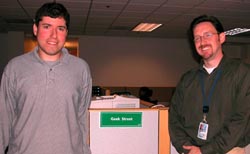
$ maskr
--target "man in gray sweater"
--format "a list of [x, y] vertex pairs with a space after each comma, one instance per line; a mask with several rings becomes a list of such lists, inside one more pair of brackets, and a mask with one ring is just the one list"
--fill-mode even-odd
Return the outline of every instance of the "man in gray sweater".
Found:
[[0, 91], [0, 154], [3, 154], [8, 146], [8, 154], [91, 154], [88, 142], [88, 109], [91, 98], [92, 80], [88, 64], [83, 60], [68, 53], [67, 49], [63, 48], [68, 32], [70, 17], [69, 13], [63, 5], [55, 2], [45, 4], [36, 12], [35, 22], [33, 26], [33, 32], [37, 39], [38, 45], [33, 51], [14, 58], [7, 64], [2, 77]]

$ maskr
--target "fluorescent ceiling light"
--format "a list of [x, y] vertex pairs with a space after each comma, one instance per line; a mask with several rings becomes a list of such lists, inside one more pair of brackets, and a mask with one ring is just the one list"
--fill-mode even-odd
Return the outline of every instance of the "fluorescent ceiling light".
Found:
[[135, 27], [132, 31], [141, 32], [150, 32], [161, 26], [163, 24], [151, 23], [141, 23]]
[[226, 35], [235, 35], [241, 33], [247, 32], [250, 31], [250, 29], [244, 28], [236, 28], [234, 29], [233, 29], [226, 31], [225, 32]]

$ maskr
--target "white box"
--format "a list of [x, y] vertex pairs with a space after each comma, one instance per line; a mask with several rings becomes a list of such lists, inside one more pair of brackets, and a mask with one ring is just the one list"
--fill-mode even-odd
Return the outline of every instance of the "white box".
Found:
[[133, 96], [124, 96], [114, 95], [112, 96], [107, 96], [93, 97], [90, 106], [90, 108], [139, 108], [140, 104], [140, 99]]

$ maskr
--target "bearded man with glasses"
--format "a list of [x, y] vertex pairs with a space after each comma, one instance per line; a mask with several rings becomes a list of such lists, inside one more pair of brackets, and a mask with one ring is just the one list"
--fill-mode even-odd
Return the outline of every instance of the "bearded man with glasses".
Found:
[[200, 56], [200, 65], [196, 68], [190, 70], [183, 75], [177, 86], [171, 101], [170, 110], [169, 128], [171, 141], [174, 146], [179, 153], [192, 154], [244, 154], [246, 153], [244, 148], [249, 144], [249, 130], [250, 108], [250, 74], [249, 65], [238, 60], [228, 58], [222, 51], [222, 45], [226, 39], [223, 26], [217, 18], [213, 16], [202, 15], [194, 19], [190, 26], [190, 31], [191, 39], [198, 55]]

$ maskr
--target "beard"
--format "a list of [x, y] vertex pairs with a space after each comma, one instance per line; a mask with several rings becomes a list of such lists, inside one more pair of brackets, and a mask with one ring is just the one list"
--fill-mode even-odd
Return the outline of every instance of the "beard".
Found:
[[212, 50], [212, 46], [207, 44], [205, 45], [200, 45], [198, 49], [199, 52], [197, 53], [205, 60], [211, 58], [213, 54]]

